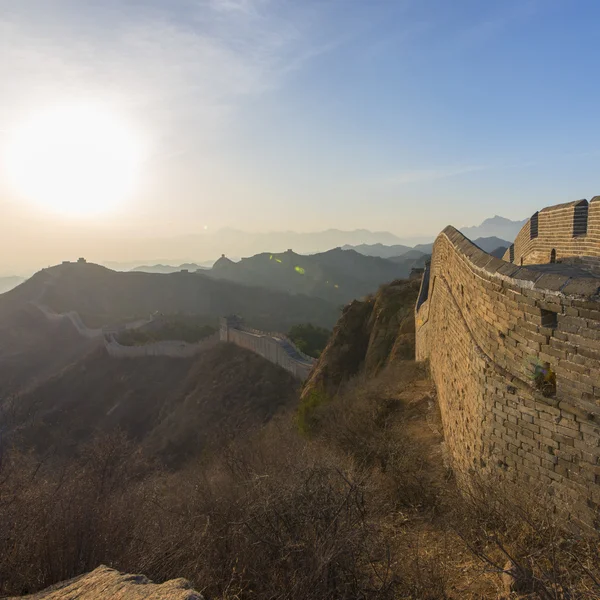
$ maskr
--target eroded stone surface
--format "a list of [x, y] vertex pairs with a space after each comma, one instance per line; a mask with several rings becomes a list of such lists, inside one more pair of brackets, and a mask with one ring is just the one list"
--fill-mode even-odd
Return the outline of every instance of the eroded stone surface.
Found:
[[[36, 594], [21, 597], [21, 600], [162, 600], [203, 600], [203, 596], [192, 589], [190, 583], [184, 579], [174, 579], [161, 584], [155, 584], [143, 575], [124, 574], [105, 566], [100, 566], [92, 572], [54, 586]], [[7, 600], [17, 600], [15, 597]]]

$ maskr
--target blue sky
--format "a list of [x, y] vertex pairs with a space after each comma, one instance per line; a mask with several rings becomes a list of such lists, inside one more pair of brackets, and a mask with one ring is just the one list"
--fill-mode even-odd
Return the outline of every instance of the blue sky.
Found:
[[494, 213], [520, 220], [544, 205], [600, 194], [596, 140], [600, 132], [597, 30], [600, 19], [600, 3], [589, 0], [294, 0], [0, 0], [0, 132], [32, 111], [65, 98], [95, 98], [118, 110], [148, 142], [150, 150], [141, 187], [119, 210], [90, 222], [63, 222], [39, 213], [4, 187], [0, 171], [0, 207], [8, 217], [1, 226], [13, 232], [36, 232], [49, 223], [70, 235], [74, 227], [174, 235], [231, 226], [253, 231], [287, 229], [304, 231], [329, 228], [388, 230], [400, 235], [434, 234], [447, 224], [471, 225]]

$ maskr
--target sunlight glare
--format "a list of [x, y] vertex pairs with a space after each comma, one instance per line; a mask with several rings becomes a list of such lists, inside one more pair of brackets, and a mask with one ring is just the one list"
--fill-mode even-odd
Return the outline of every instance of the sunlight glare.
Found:
[[67, 215], [88, 215], [106, 212], [117, 207], [133, 193], [139, 178], [142, 159], [142, 146], [130, 128], [118, 116], [99, 106], [89, 105], [78, 105], [51, 109], [34, 116], [17, 128], [9, 141], [5, 159], [6, 170], [15, 191], [27, 199], [51, 211]]

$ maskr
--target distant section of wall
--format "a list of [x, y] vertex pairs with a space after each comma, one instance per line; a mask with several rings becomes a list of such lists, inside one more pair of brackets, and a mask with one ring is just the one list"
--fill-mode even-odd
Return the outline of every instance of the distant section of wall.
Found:
[[119, 344], [112, 336], [108, 336], [105, 340], [105, 347], [109, 355], [114, 358], [130, 358], [154, 356], [162, 356], [180, 358], [186, 358], [191, 357], [216, 346], [220, 341], [220, 334], [216, 333], [195, 343], [188, 343], [181, 341], [163, 341], [137, 346], [127, 346]]
[[68, 320], [76, 329], [80, 335], [89, 339], [98, 338], [107, 334], [114, 334], [122, 331], [136, 329], [141, 327], [153, 321], [151, 317], [147, 319], [141, 319], [125, 324], [114, 326], [107, 326], [100, 328], [89, 328], [83, 322], [79, 314], [75, 311], [70, 311], [66, 313], [57, 313], [45, 305], [39, 302], [32, 302], [50, 321], [57, 321]]
[[221, 319], [220, 337], [221, 341], [233, 343], [254, 352], [285, 369], [303, 381], [307, 379], [316, 361], [299, 350], [287, 336], [274, 332], [266, 332], [244, 327], [241, 320], [235, 316]]
[[89, 339], [101, 337], [104, 333], [103, 329], [100, 328], [96, 329], [90, 328], [85, 325], [77, 312], [73, 311], [59, 314], [42, 304], [36, 302], [32, 303], [51, 321], [60, 321], [67, 320], [71, 322], [80, 335]]
[[579, 257], [590, 257], [585, 267], [600, 269], [600, 197], [596, 196], [590, 202], [583, 200], [548, 207], [535, 213], [522, 228], [511, 247], [504, 254], [504, 260], [520, 265], [541, 264]]
[[[428, 283], [422, 290], [416, 314], [417, 359], [429, 359], [432, 377], [436, 385], [448, 450], [457, 472], [467, 476], [471, 472], [500, 473], [521, 484], [541, 485], [551, 490], [562, 512], [579, 523], [595, 526], [594, 515], [600, 507], [600, 296], [600, 279], [571, 277], [572, 268], [558, 264], [555, 269], [528, 269], [494, 258], [477, 247], [452, 227], [447, 227], [438, 237], [434, 245]], [[534, 380], [539, 371], [556, 377], [556, 390], [542, 394]], [[546, 220], [540, 211], [539, 235]], [[573, 216], [572, 206], [563, 212]]]

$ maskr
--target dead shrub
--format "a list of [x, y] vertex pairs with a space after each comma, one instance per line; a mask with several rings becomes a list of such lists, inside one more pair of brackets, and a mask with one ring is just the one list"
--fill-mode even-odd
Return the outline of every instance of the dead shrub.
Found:
[[541, 486], [537, 489], [528, 490], [501, 478], [485, 478], [469, 474], [470, 485], [461, 496], [455, 496], [453, 515], [453, 527], [475, 556], [480, 559], [485, 568], [502, 575], [506, 595], [513, 589], [522, 593], [530, 593], [544, 600], [584, 599], [600, 599], [600, 535], [592, 531], [581, 532], [567, 529], [562, 515], [558, 513], [547, 488]]

